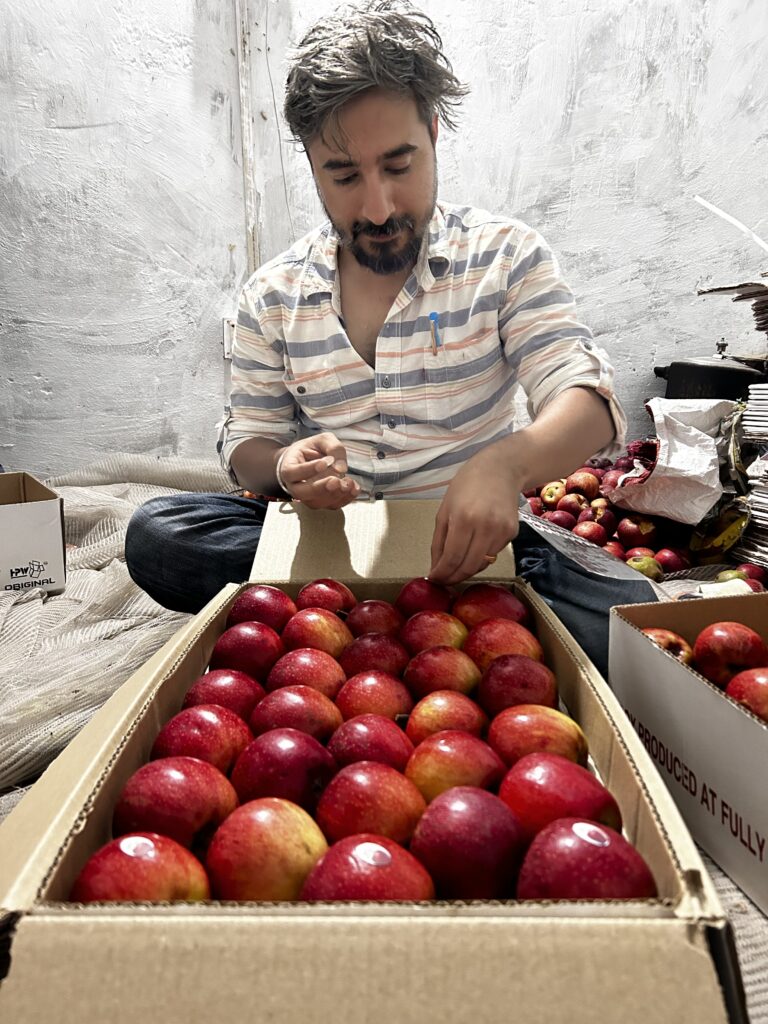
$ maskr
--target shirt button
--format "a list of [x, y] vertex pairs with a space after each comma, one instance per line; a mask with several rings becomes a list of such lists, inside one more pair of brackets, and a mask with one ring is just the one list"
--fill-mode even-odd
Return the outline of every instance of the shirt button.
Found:
[[386, 454], [383, 450], [378, 450], [376, 453], [376, 457], [380, 460], [382, 460], [386, 458]]
[[374, 494], [374, 498], [377, 500], [382, 500], [384, 496], [382, 491], [376, 491]]
[[297, 387], [297, 393], [302, 394], [302, 395], [306, 393], [306, 388], [301, 385]]
[[385, 388], [389, 388], [391, 385], [390, 378], [386, 375], [382, 380], [382, 386]]
[[387, 421], [387, 425], [390, 429], [394, 429], [396, 427], [396, 423], [395, 419], [391, 418], [390, 417]]

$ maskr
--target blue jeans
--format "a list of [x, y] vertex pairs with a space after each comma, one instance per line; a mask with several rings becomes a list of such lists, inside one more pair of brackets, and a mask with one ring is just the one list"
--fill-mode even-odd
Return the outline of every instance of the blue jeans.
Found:
[[[155, 498], [136, 510], [129, 524], [125, 544], [126, 561], [132, 579], [158, 603], [174, 611], [197, 612], [228, 583], [247, 581], [260, 538], [267, 502], [221, 493], [194, 493]], [[652, 587], [643, 579], [636, 581], [616, 580], [590, 573], [552, 547], [523, 522], [514, 546], [518, 572], [553, 610], [603, 675], [607, 675], [608, 625], [611, 606], [656, 600]]]

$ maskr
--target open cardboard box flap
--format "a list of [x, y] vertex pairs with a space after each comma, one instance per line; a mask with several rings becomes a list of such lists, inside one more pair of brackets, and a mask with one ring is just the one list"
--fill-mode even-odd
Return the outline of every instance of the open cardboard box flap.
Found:
[[[227, 587], [113, 695], [0, 826], [0, 904], [5, 914], [0, 956], [0, 1017], [21, 1021], [134, 1022], [137, 1014], [149, 1021], [208, 1021], [248, 1013], [278, 1023], [344, 1021], [423, 1023], [424, 1019], [471, 1024], [510, 1017], [592, 1024], [597, 1006], [609, 1006], [611, 1020], [703, 1023], [747, 1020], [730, 930], [710, 880], [676, 808], [612, 693], [550, 610], [523, 582], [507, 581], [530, 607], [547, 662], [557, 674], [563, 701], [586, 732], [595, 766], [620, 803], [628, 836], [650, 862], [662, 899], [630, 902], [389, 905], [109, 905], [80, 907], [63, 902], [86, 857], [109, 838], [112, 807], [127, 778], [146, 760], [157, 730], [179, 707], [184, 693], [205, 667], [239, 587]], [[313, 577], [332, 576], [353, 587], [359, 598], [394, 597], [404, 581], [422, 572], [428, 556], [411, 550], [412, 561], [384, 580], [360, 572], [367, 547], [380, 548], [366, 511], [344, 516], [347, 541], [339, 556], [320, 518], [319, 539], [313, 539], [309, 518], [289, 516], [277, 506], [268, 512], [257, 573], [294, 593]], [[284, 579], [286, 564], [293, 565], [297, 522], [312, 571]], [[434, 503], [422, 504], [420, 528], [409, 513], [406, 530], [425, 530]], [[275, 571], [269, 573], [269, 551], [275, 554]]]
[[[297, 503], [271, 503], [264, 531], [255, 556], [250, 578], [283, 586], [297, 580], [309, 581], [330, 576], [345, 581], [355, 591], [355, 581], [375, 581], [382, 585], [428, 574], [430, 567], [430, 549], [439, 502], [424, 500], [355, 502], [338, 511], [315, 511]], [[509, 580], [516, 574], [512, 548], [509, 544], [499, 553], [496, 561], [475, 578], [489, 582]]]

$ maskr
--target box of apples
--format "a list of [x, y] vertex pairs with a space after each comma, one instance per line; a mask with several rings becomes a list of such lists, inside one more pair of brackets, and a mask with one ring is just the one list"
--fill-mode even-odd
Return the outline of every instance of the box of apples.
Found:
[[696, 841], [764, 912], [768, 912], [768, 806], [765, 795], [764, 766], [768, 764], [768, 593], [740, 595], [615, 607], [610, 618], [609, 681], [674, 797]]
[[550, 610], [525, 583], [508, 577], [509, 555], [461, 587], [446, 589], [425, 579], [435, 504], [428, 502], [382, 502], [319, 515], [297, 506], [271, 506], [250, 582], [229, 586], [114, 694], [0, 826], [0, 892], [5, 924], [0, 1011], [9, 1020], [103, 1021], [224, 1019], [247, 1014], [278, 1022], [450, 1020], [459, 1023], [505, 1016], [512, 1003], [523, 1019], [592, 1020], [595, 981], [617, 1020], [739, 1021], [743, 1000], [730, 930], [700, 857], [651, 761], [609, 689]]

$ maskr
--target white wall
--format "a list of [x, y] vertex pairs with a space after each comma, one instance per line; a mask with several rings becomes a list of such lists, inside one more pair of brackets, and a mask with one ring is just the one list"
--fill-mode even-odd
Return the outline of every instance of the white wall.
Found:
[[[696, 287], [741, 282], [768, 268], [768, 254], [692, 199], [697, 194], [739, 219], [768, 241], [768, 2], [764, 0], [421, 0], [420, 6], [434, 18], [458, 76], [473, 87], [464, 107], [462, 126], [454, 136], [444, 131], [438, 142], [441, 197], [515, 215], [539, 229], [558, 253], [586, 320], [612, 356], [633, 436], [643, 436], [651, 427], [642, 402], [664, 392], [665, 383], [653, 375], [653, 366], [684, 356], [712, 354], [722, 334], [735, 354], [766, 353], [766, 335], [754, 333], [750, 304], [732, 305], [728, 297], [698, 297]], [[279, 159], [269, 77], [263, 64], [254, 64], [252, 82], [259, 106], [268, 114], [261, 143], [261, 256], [268, 259], [322, 217], [311, 183], [305, 157], [284, 140], [285, 188]], [[334, 8], [333, 0], [262, 0], [254, 5], [254, 38], [268, 36], [271, 76], [276, 89], [283, 87], [286, 44], [299, 38], [308, 24]]]
[[237, 36], [232, 3], [215, 0], [134, 0], [118, 5], [87, 0], [0, 0], [0, 461], [8, 468], [26, 468], [42, 474], [63, 472], [114, 451], [211, 455], [227, 385], [220, 341], [222, 316], [231, 315], [246, 266], [237, 76]]
[[[132, 0], [120, 7], [88, 0], [0, 0], [0, 463], [44, 474], [62, 472], [114, 451], [213, 455], [214, 427], [228, 388], [220, 345], [221, 317], [231, 314], [246, 270], [234, 0]], [[753, 333], [750, 306], [719, 297], [697, 298], [696, 285], [739, 282], [768, 267], [767, 254], [692, 200], [696, 192], [768, 237], [768, 3], [763, 0], [421, 0], [440, 28], [457, 73], [472, 86], [458, 134], [443, 133], [438, 145], [442, 197], [511, 213], [539, 228], [558, 252], [588, 321], [612, 355], [633, 434], [647, 432], [643, 400], [664, 390], [651, 367], [679, 356], [710, 353], [722, 334], [737, 352], [765, 351], [765, 336]], [[312, 20], [336, 6], [331, 0], [250, 0], [260, 258], [269, 258], [321, 217], [305, 159], [287, 139], [277, 140], [275, 109], [281, 108], [286, 48]]]

